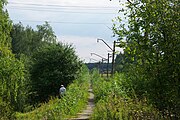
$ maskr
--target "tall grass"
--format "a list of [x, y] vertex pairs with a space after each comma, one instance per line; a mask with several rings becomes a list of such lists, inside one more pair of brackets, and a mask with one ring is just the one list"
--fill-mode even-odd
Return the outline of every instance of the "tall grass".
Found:
[[134, 93], [129, 94], [129, 92], [127, 88], [125, 89], [126, 85], [127, 86], [131, 89], [128, 85], [128, 81], [127, 83], [126, 80], [123, 75], [117, 74], [112, 78], [108, 79], [104, 79], [100, 77], [96, 71], [94, 71], [92, 75], [93, 90], [95, 95], [95, 101], [96, 103], [92, 117], [92, 120], [144, 120], [158, 120], [162, 119], [162, 117], [158, 110], [157, 110], [147, 103], [146, 99], [140, 100], [138, 99]]
[[33, 111], [26, 113], [18, 113], [16, 114], [16, 118], [19, 120], [58, 120], [62, 120], [66, 118], [70, 118], [70, 117], [74, 116], [84, 108], [87, 103], [88, 95], [89, 77], [88, 71], [86, 69], [85, 71], [81, 73], [80, 77], [71, 84], [68, 86], [66, 94], [61, 99], [57, 98], [53, 98], [47, 103], [45, 103], [41, 104], [41, 106]]

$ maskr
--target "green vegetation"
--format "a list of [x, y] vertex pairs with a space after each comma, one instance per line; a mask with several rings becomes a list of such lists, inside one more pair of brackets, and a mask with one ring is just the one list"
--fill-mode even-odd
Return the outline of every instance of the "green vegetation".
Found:
[[[75, 53], [74, 48], [70, 45], [58, 43], [52, 27], [46, 22], [42, 25], [37, 25], [37, 29], [32, 29], [30, 26], [24, 27], [21, 23], [12, 25], [7, 12], [4, 8], [6, 1], [2, 0], [0, 2], [0, 68], [0, 119], [6, 120], [7, 119], [15, 119], [15, 112], [23, 113], [32, 111], [34, 109], [38, 108], [40, 103], [46, 102], [58, 95], [59, 91], [58, 91], [61, 84], [68, 86], [68, 91], [66, 96], [61, 99], [62, 104], [60, 110], [63, 106], [67, 107], [65, 111], [67, 113], [70, 109], [69, 115], [74, 113], [82, 108], [85, 103], [85, 97], [87, 97], [85, 90], [80, 92], [80, 88], [84, 88], [79, 85], [86, 85], [84, 82], [86, 80], [77, 80], [83, 83], [73, 81], [78, 78], [79, 79], [83, 79], [83, 76], [81, 74], [82, 70], [82, 63], [78, 57]], [[76, 104], [71, 106], [72, 110], [66, 105], [71, 103], [67, 102], [68, 98], [70, 102], [75, 99]], [[54, 102], [55, 101], [61, 102], [57, 99], [49, 101], [54, 104], [53, 108], [54, 106], [59, 104]], [[80, 93], [77, 97], [73, 96], [79, 92]], [[70, 99], [72, 96], [74, 99]], [[62, 113], [63, 115], [66, 113]], [[71, 85], [69, 84], [74, 83]]]
[[12, 27], [12, 23], [9, 19], [9, 17], [7, 11], [2, 10], [4, 9], [4, 5], [6, 4], [6, 0], [1, 0], [0, 3], [0, 24], [1, 22], [0, 27], [0, 47], [9, 47], [11, 46], [10, 41], [11, 40], [9, 35]]
[[31, 92], [36, 94], [32, 94], [31, 98], [33, 103], [34, 102], [42, 102], [46, 100], [52, 96], [56, 96], [58, 93], [59, 95], [58, 90], [61, 84], [65, 85], [66, 86], [69, 84], [78, 77], [79, 71], [82, 65], [82, 64], [79, 59], [75, 54], [75, 52], [71, 45], [65, 45], [61, 43], [59, 43], [54, 45], [50, 45], [52, 44], [43, 47], [35, 52], [32, 57], [33, 61], [31, 72], [30, 71], [31, 77], [31, 81], [32, 87]]
[[[93, 91], [95, 95], [95, 108], [91, 119], [98, 120], [124, 120], [144, 119], [148, 120], [155, 119], [159, 120], [164, 119], [180, 119], [180, 83], [179, 79], [180, 63], [180, 42], [179, 38], [180, 18], [179, 0], [161, 0], [157, 1], [145, 0], [135, 0], [131, 2], [128, 0], [125, 9], [119, 10], [126, 15], [128, 24], [121, 23], [121, 18], [117, 17], [113, 29], [114, 35], [118, 37], [120, 44], [116, 46], [124, 49], [124, 52], [118, 55], [115, 62], [115, 68], [118, 73], [111, 78], [106, 79], [98, 74], [98, 71], [93, 71], [91, 78], [92, 82]], [[32, 120], [47, 119], [58, 120], [73, 117], [85, 107], [88, 97], [88, 90], [90, 77], [87, 68], [84, 67], [78, 57], [75, 53], [74, 48], [70, 45], [58, 43], [54, 32], [51, 26], [46, 22], [42, 25], [37, 25], [36, 29], [31, 28], [30, 26], [24, 27], [21, 23], [13, 25], [4, 6], [7, 0], [1, 0], [0, 3], [0, 120], [16, 119], [21, 120]], [[61, 84], [67, 85], [67, 91], [65, 96], [61, 98], [57, 98], [58, 94], [58, 90]]]
[[12, 52], [18, 57], [22, 54], [26, 55], [27, 57], [32, 56], [32, 54], [36, 51], [41, 47], [45, 45], [50, 43], [54, 44], [58, 41], [55, 40], [57, 40], [53, 30], [52, 29], [52, 28], [46, 21], [45, 24], [41, 25], [37, 25], [36, 28], [37, 29], [34, 29], [29, 26], [24, 27], [22, 24], [23, 23], [14, 24], [12, 28], [11, 33], [10, 35], [12, 39], [11, 44], [12, 42]]
[[89, 73], [86, 67], [85, 66], [81, 72], [81, 74], [78, 79], [68, 86], [66, 94], [61, 99], [57, 98], [53, 98], [47, 103], [41, 104], [41, 106], [33, 111], [26, 113], [18, 113], [17, 115], [17, 119], [20, 120], [38, 120], [43, 119], [56, 120], [60, 120], [74, 116], [84, 108], [87, 103], [88, 95], [89, 77]]
[[0, 1], [0, 119], [11, 119], [13, 115], [13, 111], [18, 110], [22, 110], [25, 98], [26, 98], [25, 94], [26, 94], [24, 79], [24, 73], [25, 69], [23, 63], [19, 60], [15, 58], [10, 49], [11, 49], [11, 44], [10, 40], [11, 40], [10, 36], [11, 26], [12, 28], [11, 22], [8, 17], [8, 13], [5, 11], [3, 11], [3, 7], [5, 3], [5, 1]]
[[92, 120], [129, 120], [144, 119], [148, 120], [157, 119], [162, 119], [161, 115], [153, 106], [148, 104], [146, 100], [147, 99], [141, 100], [140, 101], [137, 97], [135, 99], [136, 95], [132, 93], [131, 95], [133, 95], [134, 99], [130, 96], [128, 96], [128, 90], [126, 89], [128, 84], [129, 84], [127, 79], [125, 79], [124, 75], [120, 75], [116, 74], [113, 78], [108, 79], [108, 80], [101, 77], [99, 75], [97, 71], [94, 71], [92, 76], [93, 90], [95, 97], [96, 103], [92, 117]]
[[58, 90], [61, 84], [63, 84], [66, 86], [73, 82], [77, 78], [79, 74], [82, 63], [78, 57], [75, 53], [74, 49], [71, 45], [60, 43], [59, 44], [53, 31], [51, 26], [45, 21], [45, 24], [36, 26], [36, 29], [33, 29], [29, 26], [25, 27], [20, 23], [13, 25], [10, 35], [12, 39], [12, 52], [15, 54], [16, 58], [20, 59], [23, 63], [25, 67], [25, 73], [24, 77], [26, 82], [27, 92], [26, 97], [27, 97], [25, 105], [29, 109], [25, 109], [20, 111], [26, 111], [34, 106], [35, 106], [42, 102], [46, 102], [52, 97], [58, 95]]
[[119, 55], [119, 57], [116, 61], [118, 71], [123, 72], [129, 84], [126, 88], [128, 91], [128, 96], [131, 96], [131, 94], [135, 94], [138, 99], [141, 100], [146, 99], [149, 105], [150, 104], [155, 108], [156, 108], [160, 111], [164, 118], [173, 119], [180, 119], [180, 97], [179, 93], [180, 87], [179, 75], [180, 67], [179, 68], [180, 62], [179, 60], [180, 56], [180, 39], [179, 34], [180, 22], [179, 24], [180, 17], [179, 0], [163, 0], [159, 1], [141, 0], [135, 0], [131, 2], [129, 0], [126, 5], [126, 9], [119, 10], [127, 15], [126, 16], [128, 24], [123, 24], [121, 18], [119, 17], [115, 20], [119, 23], [114, 24], [113, 30], [118, 39], [120, 43], [119, 47], [124, 48], [124, 53]]

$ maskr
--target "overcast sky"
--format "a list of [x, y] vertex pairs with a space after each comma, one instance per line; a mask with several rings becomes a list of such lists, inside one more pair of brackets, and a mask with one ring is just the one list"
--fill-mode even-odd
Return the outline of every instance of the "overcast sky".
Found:
[[[113, 41], [117, 39], [112, 37], [113, 34], [111, 29], [112, 25], [112, 20], [116, 17], [122, 15], [117, 11], [121, 8], [119, 0], [111, 0], [113, 1], [107, 0], [8, 0], [9, 3], [7, 7], [10, 17], [14, 23], [18, 23], [20, 21], [25, 25], [29, 25], [33, 27], [39, 24], [43, 24], [45, 20], [48, 21], [52, 27], [59, 41], [68, 43], [72, 43], [75, 48], [77, 54], [80, 58], [86, 62], [90, 62], [90, 58], [100, 60], [100, 58], [96, 56], [91, 56], [90, 52], [91, 53], [96, 53], [106, 58], [107, 58], [107, 53], [110, 49], [102, 42], [97, 43], [97, 38], [103, 38], [111, 47], [113, 42]], [[92, 60], [91, 60], [91, 62], [97, 62]]]

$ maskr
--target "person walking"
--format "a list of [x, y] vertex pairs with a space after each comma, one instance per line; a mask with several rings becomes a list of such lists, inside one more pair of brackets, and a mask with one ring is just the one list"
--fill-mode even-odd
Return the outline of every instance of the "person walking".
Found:
[[60, 97], [64, 96], [66, 91], [66, 87], [65, 89], [64, 85], [61, 85], [60, 89], [59, 90]]

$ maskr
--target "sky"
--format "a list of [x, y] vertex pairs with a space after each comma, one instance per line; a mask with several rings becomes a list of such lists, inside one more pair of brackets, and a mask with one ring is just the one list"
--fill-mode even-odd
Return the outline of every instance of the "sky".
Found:
[[[118, 16], [122, 16], [122, 14], [117, 11], [122, 8], [118, 0], [111, 0], [113, 1], [107, 0], [25, 0], [9, 0], [8, 2], [7, 9], [9, 13], [10, 19], [13, 20], [13, 23], [18, 23], [20, 20], [24, 26], [29, 25], [34, 28], [38, 25], [42, 25], [46, 20], [51, 25], [59, 41], [70, 44], [72, 44], [75, 49], [76, 53], [80, 59], [87, 63], [90, 62], [96, 62], [101, 60], [101, 58], [95, 55], [90, 53], [95, 53], [107, 59], [107, 55], [110, 50], [103, 42], [97, 42], [98, 38], [102, 39], [111, 46], [113, 47], [113, 41], [118, 38], [113, 37], [113, 33], [111, 29], [113, 24], [112, 20]], [[122, 50], [117, 48], [117, 51], [122, 51]]]

